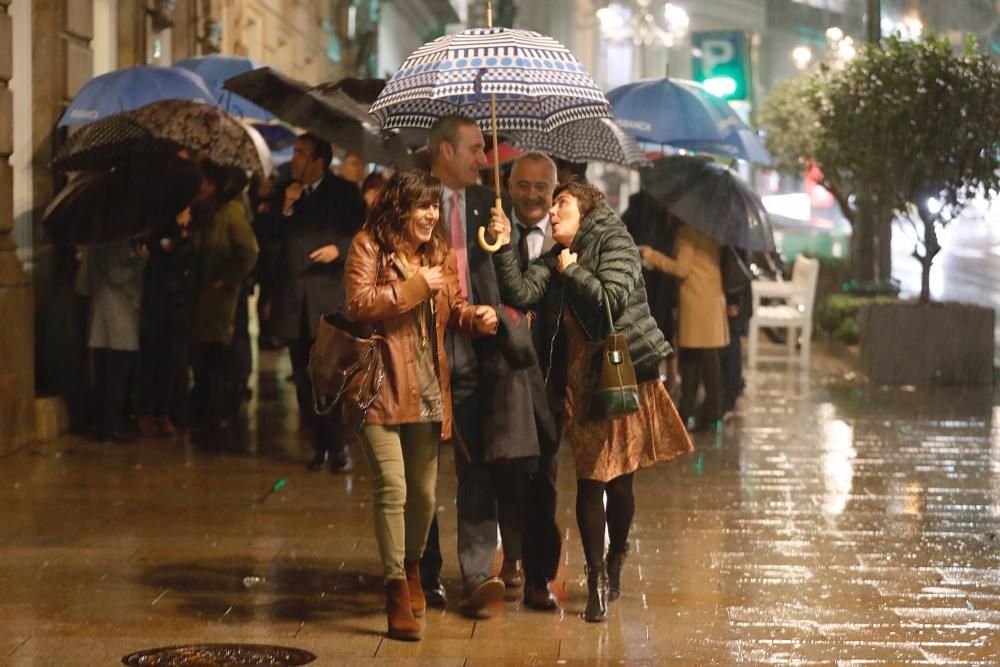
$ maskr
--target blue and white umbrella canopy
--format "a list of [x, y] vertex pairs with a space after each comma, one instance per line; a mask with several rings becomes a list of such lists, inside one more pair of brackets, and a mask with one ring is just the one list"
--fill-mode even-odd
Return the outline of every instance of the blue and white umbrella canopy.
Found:
[[439, 38], [420, 47], [406, 59], [372, 106], [371, 111], [384, 129], [430, 128], [437, 119], [450, 114], [465, 115], [488, 127], [490, 116], [490, 94], [496, 94], [497, 131], [550, 131], [565, 123], [593, 118], [611, 118], [608, 101], [585, 68], [568, 49], [552, 38], [530, 31], [495, 27], [469, 30]]
[[583, 120], [564, 124], [549, 132], [509, 131], [504, 134], [514, 147], [524, 150], [542, 151], [552, 157], [575, 162], [589, 162], [593, 161], [614, 163], [630, 167], [648, 166], [649, 162], [636, 140], [611, 119], [601, 118]]
[[210, 104], [215, 103], [215, 96], [200, 76], [186, 69], [142, 65], [114, 71], [95, 77], [82, 86], [60, 119], [58, 126], [76, 126], [85, 125], [123, 111], [131, 111], [151, 103], [169, 99], [189, 100]]

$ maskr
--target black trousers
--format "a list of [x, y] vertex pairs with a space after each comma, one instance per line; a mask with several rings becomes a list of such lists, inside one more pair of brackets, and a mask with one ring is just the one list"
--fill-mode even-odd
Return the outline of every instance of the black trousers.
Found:
[[542, 586], [555, 579], [560, 561], [562, 538], [560, 529], [556, 520], [557, 500], [557, 480], [558, 462], [556, 452], [540, 455], [538, 470], [527, 475], [521, 510], [523, 529], [523, 566], [527, 582]]
[[194, 373], [194, 387], [192, 393], [195, 420], [205, 426], [214, 427], [233, 416], [232, 399], [234, 388], [231, 348], [225, 342], [197, 343], [193, 350], [192, 366]]
[[298, 404], [301, 417], [310, 433], [313, 447], [317, 453], [329, 452], [334, 457], [340, 456], [345, 452], [347, 444], [344, 431], [346, 427], [339, 421], [335, 410], [322, 416], [316, 413], [312, 387], [307, 371], [310, 353], [314, 340], [304, 331], [298, 339], [289, 341], [288, 348], [291, 360]]
[[[680, 348], [679, 369], [682, 378], [681, 399], [679, 409], [682, 418], [686, 424], [692, 416], [696, 417], [697, 427], [705, 427], [721, 418], [722, 384], [720, 354], [720, 348]], [[696, 413], [697, 394], [700, 386], [704, 386], [705, 397], [701, 407], [700, 413]]]
[[181, 386], [182, 370], [187, 368], [186, 352], [187, 338], [183, 323], [163, 319], [155, 326], [145, 327], [140, 338], [139, 388], [138, 407], [141, 415], [161, 417], [168, 416], [177, 402], [177, 397], [185, 388]]
[[137, 352], [117, 350], [106, 348], [93, 348], [95, 394], [100, 404], [98, 412], [100, 416], [97, 435], [100, 440], [111, 438], [116, 434], [125, 431], [128, 424], [126, 414], [130, 382], [132, 378]]
[[232, 343], [233, 367], [236, 396], [236, 410], [239, 411], [239, 404], [252, 372], [252, 357], [251, 340], [249, 330], [249, 308], [248, 300], [250, 291], [246, 282], [243, 283], [237, 303], [234, 321], [234, 335]]
[[[463, 497], [459, 515], [459, 531], [465, 530], [468, 553], [459, 559], [466, 562], [463, 571], [474, 585], [485, 576], [480, 567], [490, 561], [496, 546], [495, 536], [498, 525], [506, 561], [522, 560], [526, 581], [541, 586], [556, 578], [561, 554], [561, 533], [556, 520], [557, 486], [557, 459], [554, 453], [540, 456], [538, 471], [530, 473], [503, 465], [455, 463], [464, 470], [463, 493], [474, 497]], [[432, 523], [424, 553], [420, 561], [421, 579], [425, 586], [437, 586], [443, 562], [436, 516]], [[475, 524], [481, 524], [484, 530], [475, 530]], [[484, 539], [475, 539], [480, 532]], [[464, 455], [456, 450], [456, 457]]]
[[745, 331], [745, 321], [741, 318], [729, 318], [730, 342], [729, 346], [721, 351], [722, 399], [722, 409], [723, 413], [733, 410], [738, 399], [743, 393], [745, 386], [742, 367], [741, 337]]

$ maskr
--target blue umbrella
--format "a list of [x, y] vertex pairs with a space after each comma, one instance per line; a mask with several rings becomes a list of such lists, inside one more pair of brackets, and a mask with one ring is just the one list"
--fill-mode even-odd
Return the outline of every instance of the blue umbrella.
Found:
[[253, 122], [249, 124], [260, 133], [272, 151], [280, 151], [293, 146], [299, 136], [294, 129], [287, 125], [281, 122], [273, 123], [265, 123]]
[[266, 66], [250, 58], [218, 55], [208, 55], [189, 58], [175, 63], [174, 67], [189, 70], [201, 76], [212, 90], [221, 107], [230, 114], [243, 118], [269, 122], [276, 119], [275, 115], [247, 99], [225, 89], [223, 84], [228, 79]]
[[705, 91], [702, 86], [694, 82], [675, 79], [658, 79], [627, 84], [609, 92], [608, 97], [616, 121], [640, 142], [664, 145], [766, 164], [771, 163], [771, 157], [758, 138], [729, 105], [726, 101]]
[[209, 104], [213, 104], [216, 98], [201, 77], [187, 70], [170, 67], [137, 66], [110, 72], [91, 79], [79, 91], [59, 121], [59, 127], [85, 125], [123, 111], [131, 111], [150, 103], [168, 99], [180, 99], [198, 101]]

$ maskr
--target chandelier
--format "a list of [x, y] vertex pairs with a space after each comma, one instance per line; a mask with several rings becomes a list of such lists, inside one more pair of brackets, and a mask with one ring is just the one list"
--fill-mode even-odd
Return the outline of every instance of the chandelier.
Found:
[[631, 43], [637, 46], [649, 46], [660, 45], [671, 48], [686, 35], [690, 21], [686, 11], [670, 2], [663, 3], [652, 0], [625, 0], [610, 3], [596, 12], [603, 37], [613, 43]]

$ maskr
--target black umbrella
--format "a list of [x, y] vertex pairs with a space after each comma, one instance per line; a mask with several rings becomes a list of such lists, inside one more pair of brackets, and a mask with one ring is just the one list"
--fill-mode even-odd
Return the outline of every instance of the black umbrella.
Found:
[[126, 159], [175, 153], [180, 146], [189, 150], [199, 159], [206, 159], [220, 166], [232, 166], [266, 175], [271, 155], [263, 140], [258, 141], [253, 131], [236, 119], [215, 106], [185, 100], [169, 99], [152, 103], [134, 110], [117, 113], [90, 124], [73, 133], [53, 158], [52, 167], [58, 171], [73, 171], [104, 168]]
[[353, 93], [365, 98], [371, 96], [370, 86], [378, 89], [379, 80], [352, 79], [342, 88], [335, 84], [327, 84], [314, 88], [266, 67], [250, 71], [227, 80], [224, 84], [225, 88], [254, 102], [286, 122], [316, 134], [338, 147], [358, 155], [365, 161], [406, 167], [412, 165], [412, 159], [401, 143], [393, 137], [381, 135], [368, 112], [369, 105], [354, 98]]
[[138, 237], [168, 222], [189, 205], [199, 191], [202, 178], [201, 171], [195, 162], [170, 155], [162, 155], [154, 159], [136, 159], [105, 169], [97, 169], [75, 173], [46, 209], [43, 220], [47, 232], [55, 243], [63, 245], [82, 245]]
[[771, 222], [759, 196], [735, 173], [725, 166], [709, 160], [686, 156], [671, 156], [654, 161], [653, 166], [641, 171], [642, 189], [649, 193], [673, 215], [724, 244], [752, 251], [768, 252], [775, 250], [774, 237]]

